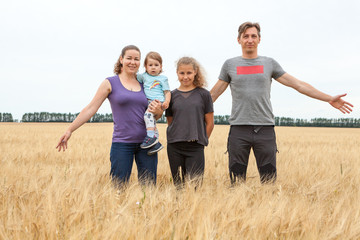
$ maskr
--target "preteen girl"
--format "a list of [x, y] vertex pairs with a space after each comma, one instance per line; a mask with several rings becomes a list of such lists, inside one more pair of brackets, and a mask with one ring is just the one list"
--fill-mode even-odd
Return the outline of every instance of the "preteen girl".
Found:
[[208, 145], [208, 141], [214, 126], [213, 104], [211, 96], [208, 90], [204, 89], [206, 82], [202, 68], [198, 62], [194, 58], [188, 57], [183, 57], [177, 61], [177, 74], [180, 86], [171, 92], [171, 99], [169, 107], [166, 111], [166, 115], [168, 124], [167, 133], [167, 150], [170, 167], [175, 186], [181, 186], [186, 180], [195, 180], [197, 184], [201, 183], [204, 173], [205, 160], [204, 153], [204, 147]]

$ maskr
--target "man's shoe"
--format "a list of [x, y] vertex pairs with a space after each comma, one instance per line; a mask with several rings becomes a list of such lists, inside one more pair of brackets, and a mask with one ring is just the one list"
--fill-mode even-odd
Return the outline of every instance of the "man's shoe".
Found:
[[151, 148], [147, 153], [148, 155], [152, 155], [156, 153], [162, 149], [163, 149], [163, 147], [161, 143], [159, 142], [157, 142], [156, 145]]

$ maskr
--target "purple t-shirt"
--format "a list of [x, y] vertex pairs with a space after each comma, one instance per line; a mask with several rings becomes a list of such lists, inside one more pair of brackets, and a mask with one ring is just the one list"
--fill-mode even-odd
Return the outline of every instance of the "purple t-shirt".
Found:
[[112, 142], [137, 143], [141, 143], [146, 135], [146, 127], [144, 121], [144, 114], [148, 105], [148, 102], [144, 92], [143, 86], [141, 83], [141, 90], [138, 92], [131, 91], [125, 88], [122, 84], [118, 76], [117, 75], [112, 77], [107, 78], [111, 85], [112, 90], [108, 97], [111, 106], [114, 124], [114, 128]]

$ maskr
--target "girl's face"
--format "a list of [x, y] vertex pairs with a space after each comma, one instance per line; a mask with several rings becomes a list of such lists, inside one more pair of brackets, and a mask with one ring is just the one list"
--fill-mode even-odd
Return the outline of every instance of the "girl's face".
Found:
[[159, 61], [156, 60], [151, 58], [148, 58], [147, 63], [145, 67], [147, 73], [153, 76], [156, 76], [160, 74], [162, 70], [162, 66]]
[[195, 77], [197, 73], [191, 64], [187, 65], [182, 64], [182, 65], [179, 66], [177, 72], [178, 78], [182, 87], [187, 88], [191, 87], [195, 87], [194, 82]]
[[120, 56], [120, 61], [122, 65], [122, 70], [126, 73], [137, 73], [138, 70], [140, 65], [140, 53], [136, 50], [131, 49], [126, 51], [124, 57]]

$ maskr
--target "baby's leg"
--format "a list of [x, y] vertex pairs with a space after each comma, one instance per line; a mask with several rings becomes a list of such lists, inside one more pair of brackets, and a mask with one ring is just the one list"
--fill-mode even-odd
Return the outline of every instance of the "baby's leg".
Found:
[[[159, 137], [159, 132], [156, 126], [155, 127], [155, 135], [158, 139]], [[155, 125], [156, 125], [156, 124], [155, 123]]]
[[150, 137], [154, 137], [155, 133], [155, 119], [153, 113], [149, 112], [148, 109], [147, 109], [144, 115], [144, 119], [146, 127], [147, 133], [148, 136]]

